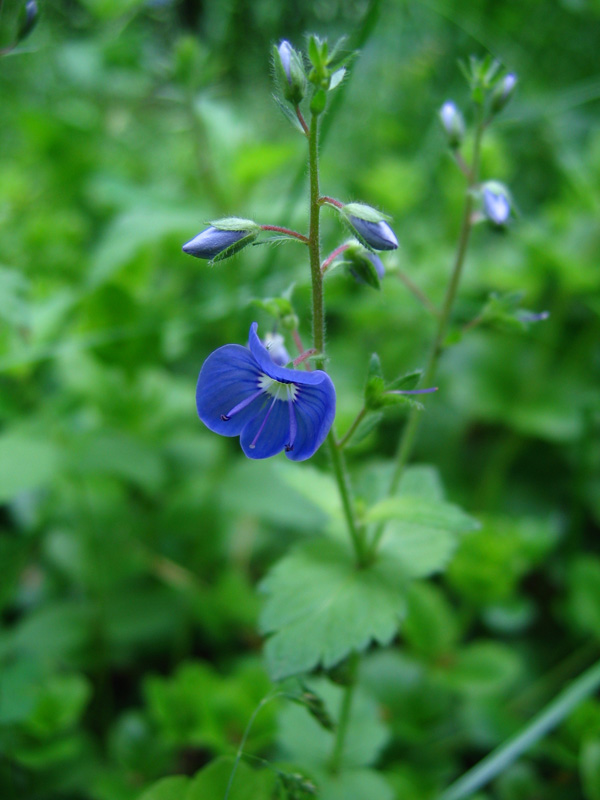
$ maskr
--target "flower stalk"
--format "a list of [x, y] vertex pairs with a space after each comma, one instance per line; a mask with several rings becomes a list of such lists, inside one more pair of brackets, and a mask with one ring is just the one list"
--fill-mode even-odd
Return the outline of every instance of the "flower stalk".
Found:
[[[310, 125], [309, 148], [310, 217], [309, 232], [309, 249], [312, 285], [313, 348], [322, 355], [325, 351], [325, 323], [323, 281], [320, 250], [320, 210], [322, 203], [319, 192], [318, 139], [319, 127], [317, 114], [312, 114]], [[367, 549], [363, 530], [358, 525], [350, 483], [343, 452], [337, 444], [333, 425], [327, 439], [332, 463], [346, 522], [356, 557], [357, 564], [360, 568], [367, 563]], [[317, 359], [317, 369], [324, 369], [324, 358]]]
[[[423, 385], [429, 385], [433, 380], [442, 351], [450, 321], [459, 284], [461, 279], [471, 233], [473, 227], [474, 189], [478, 183], [481, 142], [485, 127], [485, 121], [481, 111], [475, 133], [472, 162], [468, 176], [468, 183], [463, 210], [461, 226], [451, 276], [446, 291], [442, 308], [439, 314], [436, 332], [428, 357], [422, 380]], [[388, 489], [388, 496], [393, 495], [397, 490], [405, 467], [412, 453], [421, 418], [419, 409], [413, 408], [410, 413], [398, 445], [395, 466]], [[375, 530], [370, 546], [371, 557], [375, 554], [385, 528], [385, 524], [380, 524]]]

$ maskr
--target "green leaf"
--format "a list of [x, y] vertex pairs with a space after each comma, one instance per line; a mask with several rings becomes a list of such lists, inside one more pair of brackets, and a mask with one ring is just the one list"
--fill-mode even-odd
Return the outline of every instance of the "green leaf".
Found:
[[401, 390], [405, 391], [414, 389], [417, 387], [422, 375], [422, 370], [416, 370], [399, 377], [386, 386], [386, 391], [394, 391]]
[[54, 675], [45, 682], [38, 696], [36, 704], [32, 714], [27, 721], [27, 729], [37, 737], [48, 737], [66, 730], [74, 725], [80, 717], [91, 695], [91, 686], [86, 678], [80, 674]]
[[392, 800], [396, 795], [392, 787], [381, 774], [373, 770], [361, 769], [357, 770], [348, 770], [334, 776], [327, 775], [319, 783], [319, 800], [366, 800]]
[[569, 615], [575, 627], [600, 639], [600, 558], [589, 554], [575, 559], [570, 568], [568, 579], [570, 589], [568, 604]]
[[377, 426], [383, 418], [383, 412], [369, 412], [359, 424], [347, 446], [350, 447], [357, 445], [365, 439]]
[[257, 232], [260, 230], [260, 226], [252, 220], [235, 217], [229, 217], [211, 221], [209, 224], [217, 229], [227, 231], [240, 231]]
[[[279, 744], [287, 760], [301, 764], [309, 770], [326, 771], [335, 738], [335, 732], [327, 730], [301, 706], [287, 704], [283, 707], [279, 715]], [[381, 721], [377, 703], [360, 689], [356, 689], [353, 695], [352, 709], [345, 739], [341, 759], [342, 772], [346, 769], [369, 766], [376, 761], [388, 739], [387, 727]], [[337, 723], [344, 693], [343, 689], [324, 679], [314, 679], [309, 682], [308, 687], [321, 697]]]
[[362, 203], [351, 203], [344, 205], [340, 212], [346, 217], [353, 216], [363, 220], [375, 223], [392, 219], [387, 215], [383, 214], [374, 208]]
[[[234, 767], [234, 758], [221, 758], [211, 762], [196, 774], [188, 786], [185, 794], [180, 796], [177, 800], [218, 800], [225, 797]], [[265, 769], [259, 771], [251, 768], [240, 760], [236, 767], [227, 800], [271, 800], [275, 785], [276, 777], [273, 771]]]
[[521, 669], [521, 662], [516, 652], [510, 646], [494, 641], [477, 641], [465, 647], [460, 653], [447, 674], [448, 681], [456, 689], [469, 695], [492, 695], [503, 691], [510, 687], [518, 676]]
[[320, 539], [306, 542], [276, 564], [260, 586], [267, 598], [261, 618], [261, 631], [271, 635], [266, 644], [265, 653], [270, 674], [276, 680], [313, 669], [320, 663], [326, 669], [332, 667], [353, 651], [363, 651], [373, 640], [384, 645], [391, 641], [405, 612], [405, 590], [402, 572], [395, 558], [380, 559], [365, 569], [356, 569], [354, 556], [345, 543], [327, 539]]
[[334, 479], [329, 475], [313, 467], [303, 464], [302, 465], [282, 462], [277, 467], [277, 476], [286, 484], [306, 499], [314, 506], [333, 518], [342, 518], [342, 509], [338, 489]]
[[446, 655], [454, 646], [458, 635], [458, 628], [455, 616], [443, 592], [436, 585], [418, 582], [414, 582], [409, 587], [407, 599], [407, 615], [403, 625], [403, 636], [413, 650], [420, 654], [430, 661], [434, 661]]
[[208, 263], [211, 266], [234, 255], [251, 243], [257, 238], [259, 232], [258, 228], [252, 231], [246, 236], [235, 242], [221, 251], [211, 259]]
[[50, 442], [14, 432], [10, 432], [0, 436], [0, 502], [10, 500], [17, 492], [36, 488], [51, 481], [59, 465], [59, 452]]
[[600, 739], [594, 738], [583, 743], [580, 754], [580, 770], [581, 778], [585, 793], [586, 800], [600, 800]]
[[160, 780], [144, 791], [138, 798], [138, 800], [183, 800], [190, 782], [189, 778], [182, 776], [170, 776]]
[[292, 125], [295, 128], [300, 132], [304, 134], [304, 131], [300, 122], [297, 116], [291, 108], [279, 97], [275, 93], [272, 96], [279, 109]]
[[408, 467], [404, 472], [401, 479], [398, 494], [402, 496], [406, 495], [415, 498], [420, 498], [427, 501], [440, 502], [444, 500], [444, 492], [441, 480], [438, 471], [435, 467], [427, 465], [414, 465]]
[[21, 272], [0, 265], [0, 296], [2, 300], [0, 304], [0, 319], [13, 326], [26, 326], [30, 321], [30, 309], [26, 300], [29, 284]]
[[430, 503], [418, 497], [412, 497], [408, 495], [400, 495], [384, 499], [368, 510], [363, 520], [368, 523], [375, 523], [393, 520], [401, 522], [408, 528], [414, 526], [437, 528], [459, 533], [480, 529], [480, 525], [474, 518], [468, 515], [457, 506], [444, 502]]

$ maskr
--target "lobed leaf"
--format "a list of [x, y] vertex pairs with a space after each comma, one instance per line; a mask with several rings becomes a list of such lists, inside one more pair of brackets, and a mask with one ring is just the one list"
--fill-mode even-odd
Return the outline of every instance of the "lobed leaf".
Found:
[[262, 632], [271, 635], [266, 644], [265, 653], [270, 674], [276, 680], [311, 670], [320, 664], [326, 669], [332, 667], [352, 652], [365, 650], [373, 640], [384, 646], [391, 641], [405, 612], [405, 584], [401, 567], [395, 558], [380, 559], [364, 569], [357, 569], [353, 554], [345, 543], [329, 539], [307, 541], [276, 564], [262, 584], [261, 589], [267, 596], [260, 623]]

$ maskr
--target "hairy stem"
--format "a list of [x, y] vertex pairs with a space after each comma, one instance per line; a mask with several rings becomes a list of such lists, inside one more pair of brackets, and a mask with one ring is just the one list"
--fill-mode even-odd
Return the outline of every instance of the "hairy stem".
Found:
[[345, 688], [342, 699], [333, 748], [329, 764], [329, 769], [332, 774], [338, 773], [341, 766], [343, 751], [347, 733], [354, 691], [356, 683], [356, 674], [359, 660], [359, 656], [356, 652], [350, 656], [349, 671], [350, 675], [348, 684]]
[[359, 412], [346, 433], [337, 443], [338, 448], [341, 449], [346, 446], [346, 445], [356, 431], [359, 425], [367, 413], [367, 409], [364, 405]]
[[269, 231], [278, 232], [291, 237], [295, 238], [304, 243], [307, 244], [309, 243], [309, 239], [304, 235], [291, 229], [279, 226], [269, 225], [261, 225], [260, 228], [264, 231]]
[[325, 273], [331, 264], [339, 255], [347, 250], [349, 246], [348, 244], [342, 244], [333, 251], [323, 262], [321, 269], [322, 274], [326, 274]]
[[[422, 380], [424, 386], [430, 384], [435, 374], [449, 325], [458, 287], [461, 278], [471, 232], [473, 226], [472, 217], [474, 203], [473, 190], [478, 180], [481, 140], [485, 125], [481, 117], [476, 129], [470, 178], [465, 198], [460, 232], [451, 276], [440, 313], [436, 333], [428, 357]], [[411, 455], [421, 418], [419, 409], [413, 408], [409, 415], [400, 440], [396, 456], [396, 462], [388, 490], [388, 495], [393, 495], [397, 490], [405, 467]], [[374, 554], [386, 526], [382, 524], [376, 528], [371, 545], [371, 552]]]
[[[309, 247], [312, 286], [312, 308], [313, 346], [318, 353], [325, 354], [325, 322], [323, 284], [323, 275], [321, 270], [319, 217], [320, 213], [318, 153], [318, 115], [312, 115], [310, 125], [309, 154], [310, 204]], [[328, 436], [328, 442], [335, 476], [349, 533], [358, 565], [363, 566], [366, 562], [366, 548], [363, 530], [358, 527], [351, 489], [343, 452], [337, 447], [335, 432], [333, 426]], [[322, 356], [317, 362], [317, 368], [324, 369], [325, 360]]]

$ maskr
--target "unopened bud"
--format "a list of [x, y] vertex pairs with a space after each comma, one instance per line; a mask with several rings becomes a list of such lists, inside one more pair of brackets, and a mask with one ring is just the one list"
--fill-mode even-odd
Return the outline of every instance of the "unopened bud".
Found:
[[17, 41], [20, 42], [28, 36], [35, 26], [38, 20], [38, 7], [35, 0], [28, 0], [21, 9], [19, 17], [17, 37]]
[[296, 107], [303, 98], [306, 92], [306, 77], [301, 57], [297, 51], [295, 51], [287, 40], [283, 40], [274, 50], [274, 63], [281, 87], [282, 92], [286, 100]]
[[352, 232], [361, 243], [369, 250], [395, 250], [398, 246], [398, 241], [393, 231], [382, 214], [375, 209], [362, 203], [351, 203], [345, 205], [340, 209], [340, 213], [346, 221]]
[[457, 149], [461, 144], [464, 138], [465, 132], [465, 124], [461, 113], [452, 101], [447, 101], [442, 106], [439, 112], [440, 120], [448, 139], [449, 146], [453, 149]]
[[249, 244], [256, 238], [261, 228], [252, 221], [234, 218], [216, 221], [208, 228], [203, 231], [182, 246], [182, 250], [188, 254], [203, 259], [218, 261], [230, 257]]
[[377, 289], [380, 289], [380, 283], [384, 276], [385, 272], [385, 268], [381, 260], [378, 255], [357, 244], [352, 244], [346, 250], [344, 256], [348, 263], [348, 270], [358, 283], [365, 284]]
[[514, 92], [518, 80], [515, 74], [509, 73], [496, 84], [491, 96], [490, 109], [493, 114], [498, 113], [510, 100]]
[[501, 183], [494, 181], [486, 182], [482, 187], [482, 196], [483, 210], [486, 218], [495, 225], [499, 227], [503, 227], [508, 223], [511, 213], [511, 208], [510, 195], [507, 189]]

